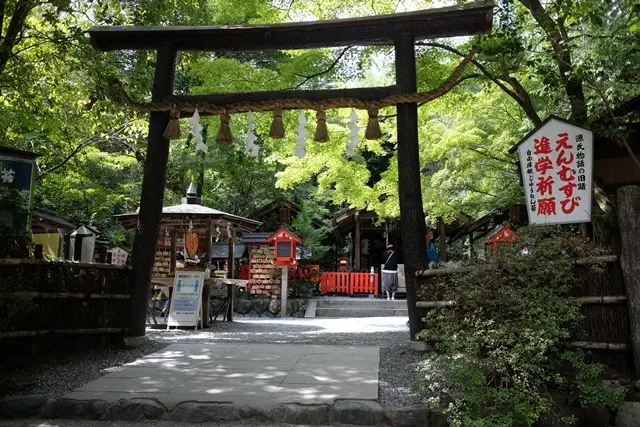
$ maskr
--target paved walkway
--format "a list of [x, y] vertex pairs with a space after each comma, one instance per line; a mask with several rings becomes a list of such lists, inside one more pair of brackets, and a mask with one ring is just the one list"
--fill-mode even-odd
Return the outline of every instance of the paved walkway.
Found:
[[180, 402], [186, 401], [248, 403], [332, 403], [337, 399], [357, 399], [376, 400], [378, 396], [379, 347], [326, 346], [299, 344], [267, 344], [213, 343], [209, 344], [172, 344], [159, 352], [151, 354], [126, 365], [122, 369], [82, 386], [65, 397], [77, 399], [103, 399], [110, 402], [123, 398], [144, 397], [157, 399], [170, 409]]

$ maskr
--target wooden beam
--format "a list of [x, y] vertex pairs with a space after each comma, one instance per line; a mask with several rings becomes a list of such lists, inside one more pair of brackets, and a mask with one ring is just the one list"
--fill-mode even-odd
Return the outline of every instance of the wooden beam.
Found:
[[[418, 282], [415, 273], [427, 268], [426, 253], [426, 228], [422, 200], [421, 178], [419, 158], [418, 127], [417, 103], [404, 103], [397, 106], [397, 147], [400, 214], [400, 223], [404, 261], [408, 310], [409, 314], [410, 339], [415, 340], [421, 326], [421, 316], [416, 307]], [[406, 93], [415, 93], [417, 86], [416, 80], [415, 39], [411, 34], [404, 34], [396, 38], [395, 45], [396, 73], [396, 84]]]
[[[286, 104], [285, 100], [292, 100], [321, 101], [351, 98], [363, 101], [376, 101], [391, 96], [404, 94], [395, 84], [394, 86], [321, 90], [291, 90], [263, 91], [239, 93], [228, 93], [197, 95], [176, 95], [165, 97], [164, 102], [177, 104], [188, 115], [189, 108], [184, 108], [184, 104], [190, 104], [194, 107], [199, 104], [203, 105], [208, 104], [220, 106], [229, 106], [250, 103], [276, 101], [280, 101]], [[298, 107], [289, 108], [284, 105], [283, 109], [298, 109]], [[205, 110], [200, 114], [207, 114]]]
[[[132, 263], [134, 267], [134, 275], [132, 307], [130, 322], [130, 332], [132, 336], [144, 336], [145, 332], [148, 304], [148, 294], [162, 212], [162, 208], [169, 148], [169, 140], [165, 139], [163, 134], [169, 121], [169, 116], [161, 112], [150, 113], [148, 140], [148, 146], [145, 163], [139, 216], [132, 251]], [[160, 100], [172, 93], [174, 81], [176, 54], [176, 49], [168, 44], [158, 48], [152, 95], [152, 100]]]
[[168, 42], [180, 51], [255, 51], [365, 45], [390, 44], [394, 43], [394, 38], [400, 34], [408, 34], [418, 39], [449, 37], [480, 34], [490, 31], [492, 25], [494, 4], [490, 1], [481, 1], [464, 5], [377, 16], [326, 21], [318, 21], [265, 25], [242, 26], [150, 27], [94, 27], [89, 30], [91, 42], [95, 49], [106, 51], [128, 49], [155, 49]]

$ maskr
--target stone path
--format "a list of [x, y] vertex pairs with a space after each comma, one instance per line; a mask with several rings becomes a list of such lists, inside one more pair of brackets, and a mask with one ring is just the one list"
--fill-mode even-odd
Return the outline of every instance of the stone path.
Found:
[[64, 397], [75, 399], [101, 399], [109, 402], [140, 397], [159, 399], [170, 410], [181, 402], [189, 401], [210, 402], [230, 402], [238, 405], [253, 403], [275, 404], [280, 403], [332, 404], [337, 399], [351, 399], [374, 400], [378, 399], [379, 347], [326, 346], [299, 344], [268, 344], [212, 343], [208, 344], [172, 344], [159, 352], [151, 354], [126, 365], [121, 369], [81, 387]]

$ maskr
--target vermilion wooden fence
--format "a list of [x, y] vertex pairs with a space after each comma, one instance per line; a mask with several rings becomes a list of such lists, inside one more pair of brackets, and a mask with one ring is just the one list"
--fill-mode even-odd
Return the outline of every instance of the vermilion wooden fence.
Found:
[[326, 272], [321, 275], [320, 282], [320, 288], [321, 294], [335, 293], [352, 295], [358, 293], [364, 293], [378, 295], [378, 274], [362, 273], [332, 272]]
[[350, 273], [350, 294], [365, 293], [377, 295], [378, 293], [378, 274], [362, 273]]
[[327, 272], [322, 274], [321, 279], [321, 294], [334, 293], [342, 293], [346, 294], [349, 293], [349, 273], [337, 272]]

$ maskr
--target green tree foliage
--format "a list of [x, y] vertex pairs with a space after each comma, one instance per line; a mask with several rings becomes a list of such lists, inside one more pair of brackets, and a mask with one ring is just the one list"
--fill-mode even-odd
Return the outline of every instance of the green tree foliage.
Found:
[[327, 210], [323, 208], [316, 203], [310, 201], [303, 203], [300, 213], [293, 219], [291, 226], [295, 234], [302, 239], [303, 243], [301, 246], [304, 259], [303, 262], [313, 264], [320, 262], [328, 254], [330, 247], [322, 243], [331, 232], [331, 227], [327, 225], [325, 218], [328, 214]]
[[[87, 41], [86, 30], [93, 25], [218, 25], [268, 23], [374, 15], [435, 6], [428, 0], [413, 1], [410, 5], [392, 0], [359, 1], [249, 0], [240, 3], [229, 0], [145, 1], [105, 0], [89, 2], [74, 0], [26, 1], [6, 0], [0, 8], [0, 138], [2, 144], [39, 152], [36, 202], [76, 222], [91, 222], [117, 241], [125, 237], [111, 220], [112, 213], [137, 210], [146, 148], [147, 115], [136, 113], [117, 102], [120, 87], [136, 100], [149, 99], [155, 58], [153, 51], [96, 53]], [[420, 107], [419, 117], [424, 208], [430, 218], [469, 219], [522, 199], [512, 159], [504, 154], [525, 132], [551, 112], [588, 124], [608, 113], [617, 104], [638, 92], [638, 40], [640, 29], [637, 1], [578, 1], [499, 0], [491, 35], [419, 43], [417, 54], [418, 90], [428, 90], [442, 83], [472, 45], [478, 52], [457, 86], [445, 96]], [[272, 199], [282, 197], [315, 198], [323, 203], [374, 210], [382, 217], [398, 217], [395, 108], [381, 110], [382, 141], [360, 141], [353, 159], [345, 158], [349, 110], [328, 110], [330, 142], [322, 144], [308, 140], [308, 156], [301, 160], [293, 155], [297, 112], [285, 112], [286, 140], [268, 139], [270, 113], [254, 114], [261, 155], [256, 160], [244, 154], [246, 115], [235, 115], [230, 123], [236, 140], [233, 148], [220, 148], [213, 142], [219, 119], [203, 118], [209, 133], [209, 155], [196, 156], [190, 139], [172, 142], [166, 203], [176, 203], [190, 181], [201, 183], [205, 202], [220, 209], [246, 215]], [[179, 56], [175, 92], [191, 94], [261, 90], [333, 88], [392, 84], [394, 78], [392, 46], [355, 47], [277, 52], [183, 53]], [[306, 112], [311, 135], [314, 125], [313, 112]], [[360, 112], [360, 126], [366, 126], [366, 114]], [[187, 136], [187, 120], [183, 120], [183, 134]]]

